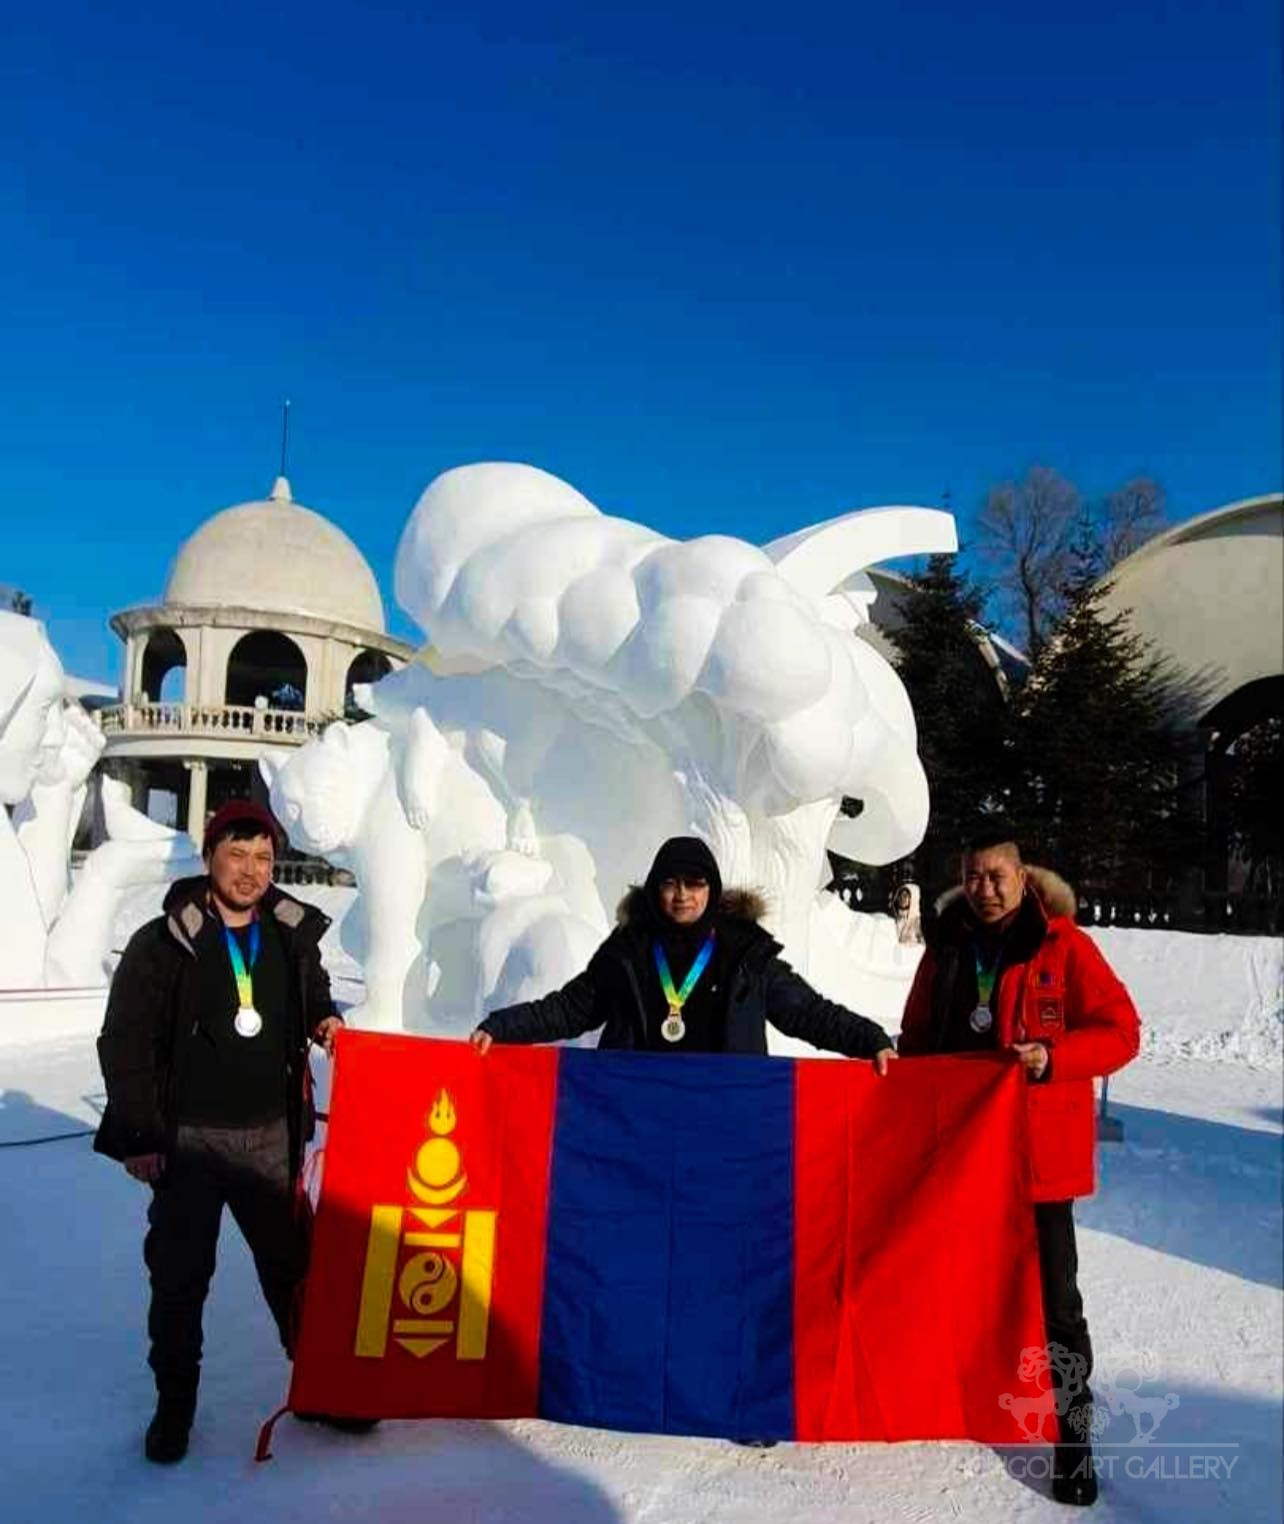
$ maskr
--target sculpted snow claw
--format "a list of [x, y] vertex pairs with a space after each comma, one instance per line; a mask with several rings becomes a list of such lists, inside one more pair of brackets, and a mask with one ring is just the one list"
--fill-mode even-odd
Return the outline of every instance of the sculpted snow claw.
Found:
[[446, 761], [447, 748], [445, 740], [432, 722], [426, 710], [418, 708], [411, 713], [409, 729], [399, 771], [400, 793], [408, 821], [417, 830], [426, 828], [431, 821], [442, 769]]

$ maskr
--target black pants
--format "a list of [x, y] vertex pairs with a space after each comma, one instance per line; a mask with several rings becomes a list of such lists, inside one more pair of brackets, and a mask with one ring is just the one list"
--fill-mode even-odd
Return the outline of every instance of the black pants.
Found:
[[202, 1312], [215, 1264], [222, 1209], [226, 1203], [253, 1254], [261, 1287], [288, 1354], [293, 1296], [306, 1266], [306, 1235], [296, 1213], [290, 1172], [287, 1124], [282, 1120], [250, 1129], [181, 1125], [163, 1182], [154, 1189], [144, 1250], [152, 1288], [148, 1326], [151, 1348], [149, 1358], [159, 1393], [182, 1397], [195, 1395], [202, 1349]]
[[1089, 1410], [1092, 1400], [1088, 1382], [1093, 1365], [1092, 1347], [1077, 1281], [1078, 1261], [1072, 1201], [1035, 1204], [1035, 1212], [1047, 1345], [1060, 1345], [1068, 1356], [1054, 1358], [1052, 1367], [1053, 1383], [1059, 1394], [1059, 1437], [1066, 1442], [1083, 1441], [1087, 1436], [1084, 1427], [1075, 1423], [1073, 1414]]

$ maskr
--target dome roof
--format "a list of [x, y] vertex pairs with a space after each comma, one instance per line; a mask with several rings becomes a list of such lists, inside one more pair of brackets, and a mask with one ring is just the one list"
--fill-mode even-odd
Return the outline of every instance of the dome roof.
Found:
[[357, 546], [329, 520], [292, 500], [288, 480], [278, 476], [268, 500], [248, 502], [222, 510], [200, 527], [181, 547], [171, 569], [164, 594], [165, 603], [246, 607], [272, 612], [293, 612], [340, 621], [382, 634], [385, 630], [382, 602], [375, 577]]

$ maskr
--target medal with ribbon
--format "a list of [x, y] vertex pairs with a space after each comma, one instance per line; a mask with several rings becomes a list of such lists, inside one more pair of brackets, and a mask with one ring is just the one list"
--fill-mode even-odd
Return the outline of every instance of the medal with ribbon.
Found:
[[259, 955], [261, 939], [260, 922], [256, 919], [249, 924], [248, 936], [249, 950], [248, 965], [239, 940], [232, 929], [224, 924], [224, 936], [235, 979], [238, 996], [238, 1010], [233, 1023], [235, 1032], [243, 1038], [252, 1038], [262, 1030], [263, 1022], [253, 1003], [252, 970]]
[[987, 1033], [994, 1023], [991, 1004], [998, 971], [998, 956], [997, 952], [988, 967], [983, 963], [978, 951], [975, 960], [975, 965], [978, 994], [978, 1005], [970, 1015], [969, 1023], [973, 1031], [979, 1034]]
[[668, 1005], [668, 1014], [661, 1026], [661, 1035], [670, 1043], [679, 1042], [687, 1031], [682, 1016], [682, 1009], [709, 963], [713, 953], [715, 933], [711, 930], [685, 977], [680, 990], [675, 986], [662, 945], [658, 939], [653, 943], [654, 959], [664, 995]]

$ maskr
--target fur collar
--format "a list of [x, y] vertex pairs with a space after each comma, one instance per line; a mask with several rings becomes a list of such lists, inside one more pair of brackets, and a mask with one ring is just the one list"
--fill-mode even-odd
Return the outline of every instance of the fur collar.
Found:
[[[728, 919], [756, 925], [767, 912], [767, 901], [759, 891], [747, 888], [724, 888], [717, 912]], [[644, 888], [636, 885], [629, 889], [617, 907], [617, 923], [622, 926], [636, 924], [643, 920], [644, 904]]]
[[[1073, 920], [1077, 913], [1077, 898], [1074, 890], [1065, 880], [1053, 871], [1042, 866], [1027, 864], [1026, 868], [1029, 888], [1038, 902], [1046, 918], [1065, 917]], [[961, 907], [954, 912], [961, 915], [962, 888], [956, 885], [938, 898], [935, 906], [938, 917], [957, 904]]]

